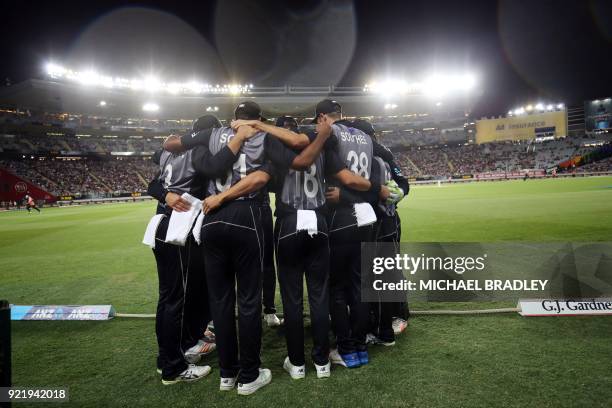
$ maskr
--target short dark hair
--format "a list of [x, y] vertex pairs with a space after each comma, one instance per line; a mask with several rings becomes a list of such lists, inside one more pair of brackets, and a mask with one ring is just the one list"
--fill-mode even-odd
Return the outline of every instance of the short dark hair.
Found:
[[192, 126], [192, 131], [197, 132], [205, 129], [222, 127], [222, 124], [216, 116], [209, 114], [202, 116], [195, 120]]

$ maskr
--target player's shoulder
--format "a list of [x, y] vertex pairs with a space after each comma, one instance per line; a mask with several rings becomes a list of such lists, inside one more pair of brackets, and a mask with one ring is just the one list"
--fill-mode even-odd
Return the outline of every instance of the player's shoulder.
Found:
[[374, 154], [381, 157], [384, 161], [393, 160], [393, 154], [391, 150], [386, 146], [382, 144], [376, 140], [372, 138], [372, 140], [374, 148]]

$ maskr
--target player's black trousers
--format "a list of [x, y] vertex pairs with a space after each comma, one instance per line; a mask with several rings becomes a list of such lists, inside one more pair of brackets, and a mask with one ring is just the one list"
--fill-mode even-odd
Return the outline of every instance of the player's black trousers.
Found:
[[361, 301], [361, 243], [374, 241], [374, 226], [357, 227], [352, 207], [339, 207], [332, 210], [328, 216], [330, 248], [330, 312], [332, 320], [332, 327], [336, 335], [339, 354], [345, 354], [368, 350], [365, 342], [369, 323], [369, 305]]
[[[393, 342], [395, 338], [392, 325], [393, 318], [396, 310], [401, 309], [403, 303], [381, 302], [371, 302], [370, 306], [372, 314], [371, 327], [371, 331], [380, 339], [386, 342]], [[391, 249], [387, 246], [377, 248], [377, 256], [386, 257], [394, 257], [399, 250], [398, 231], [398, 219], [394, 216], [389, 216], [382, 214], [378, 214], [379, 221], [376, 224], [376, 241], [383, 243], [390, 243], [397, 244]], [[401, 273], [398, 273], [397, 279], [398, 281], [402, 278]]]
[[273, 220], [271, 206], [267, 203], [260, 205], [263, 233], [263, 248], [264, 246], [263, 259], [263, 301], [264, 313], [268, 314], [272, 313], [276, 313], [275, 302], [276, 280], [276, 274], [274, 264], [274, 253]]
[[[238, 382], [247, 383], [254, 381], [259, 376], [262, 323], [261, 315], [262, 309], [263, 241], [262, 221], [259, 210], [261, 204], [251, 201], [234, 201], [214, 212], [206, 215], [202, 229], [202, 241], [209, 294], [217, 344], [221, 377], [234, 377], [239, 374]], [[235, 310], [236, 299], [238, 306], [238, 335], [236, 331]]]
[[329, 340], [328, 335], [330, 326], [329, 319], [329, 250], [328, 231], [326, 219], [317, 212], [318, 234], [311, 236], [305, 231], [296, 232], [297, 213], [285, 215], [277, 219], [275, 230], [276, 257], [280, 287], [283, 305], [286, 339], [289, 359], [293, 365], [301, 366], [305, 364], [304, 348], [303, 287], [304, 276], [306, 277], [311, 323], [311, 331], [313, 339], [312, 360], [319, 365], [324, 365], [328, 363], [329, 349]]
[[159, 350], [157, 366], [162, 369], [162, 378], [171, 380], [187, 368], [187, 364], [184, 358], [184, 352], [198, 341], [210, 317], [202, 255], [191, 235], [184, 247], [164, 243], [169, 220], [168, 215], [160, 222], [156, 235], [156, 245], [153, 251], [156, 259], [159, 282], [159, 295], [156, 318], [156, 332]]
[[[409, 307], [407, 298], [405, 302], [401, 302], [393, 303], [392, 310], [392, 315], [394, 318], [397, 317], [407, 320], [410, 316]], [[394, 242], [396, 242], [398, 249], [401, 241], [401, 220], [398, 213], [396, 211], [395, 216], [395, 224], [396, 226], [395, 231], [396, 233], [394, 238]]]

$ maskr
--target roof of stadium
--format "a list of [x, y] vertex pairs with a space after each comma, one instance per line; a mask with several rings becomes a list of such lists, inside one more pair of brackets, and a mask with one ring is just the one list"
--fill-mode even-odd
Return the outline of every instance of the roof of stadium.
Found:
[[231, 118], [236, 105], [245, 100], [252, 99], [259, 103], [266, 115], [274, 116], [288, 114], [300, 117], [312, 116], [316, 102], [326, 98], [332, 98], [342, 104], [344, 114], [348, 116], [361, 116], [424, 113], [443, 116], [469, 114], [479, 91], [467, 93], [458, 92], [439, 97], [416, 92], [371, 92], [365, 87], [296, 87], [292, 86], [274, 87], [264, 87], [250, 86], [240, 91], [214, 92], [195, 94], [139, 91], [114, 87], [92, 86], [50, 78], [46, 79], [31, 79], [0, 89], [0, 107], [45, 112], [83, 114], [110, 117], [148, 117], [159, 119], [195, 118], [207, 112], [211, 112], [222, 118]]

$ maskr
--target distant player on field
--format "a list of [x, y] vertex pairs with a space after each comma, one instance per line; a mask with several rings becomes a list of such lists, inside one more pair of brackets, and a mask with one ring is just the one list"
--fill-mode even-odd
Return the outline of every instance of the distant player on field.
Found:
[[34, 209], [40, 213], [41, 212], [39, 208], [37, 207], [35, 202], [31, 195], [30, 196], [29, 192], [25, 195], [24, 199], [26, 202], [26, 208], [29, 214], [31, 211], [31, 209]]

